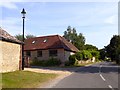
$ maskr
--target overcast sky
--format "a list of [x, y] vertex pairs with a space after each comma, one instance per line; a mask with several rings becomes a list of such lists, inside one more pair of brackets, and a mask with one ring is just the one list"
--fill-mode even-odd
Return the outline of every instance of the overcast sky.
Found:
[[0, 24], [2, 28], [12, 35], [21, 34], [22, 34], [22, 16], [20, 12], [21, 12], [22, 8], [26, 8], [25, 9], [27, 13], [26, 15], [25, 30], [25, 34], [32, 34], [38, 36], [54, 35], [56, 34], [63, 35], [63, 33], [67, 28], [68, 26], [75, 27], [77, 31], [77, 33], [83, 33], [86, 39], [86, 44], [91, 44], [97, 46], [99, 49], [104, 47], [104, 46], [108, 45], [112, 36], [118, 34], [118, 0], [105, 0], [107, 1], [103, 0], [104, 2], [97, 0], [90, 0], [88, 3], [88, 0], [79, 0], [79, 2], [76, 0], [73, 2], [72, 2], [69, 0], [64, 1], [60, 2], [54, 2], [54, 0], [50, 0], [48, 3], [48, 0], [41, 0], [43, 1], [37, 0], [29, 2], [29, 0], [26, 1], [28, 2], [23, 2], [23, 0], [19, 0], [19, 2], [15, 2], [14, 0], [8, 0], [12, 2], [0, 2]]

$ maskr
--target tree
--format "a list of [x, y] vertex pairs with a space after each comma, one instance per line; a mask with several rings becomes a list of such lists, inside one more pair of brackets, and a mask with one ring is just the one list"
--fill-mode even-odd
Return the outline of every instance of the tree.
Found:
[[78, 35], [75, 28], [72, 29], [71, 26], [68, 26], [67, 31], [65, 31], [63, 37], [70, 42], [80, 50], [83, 50], [84, 49], [85, 39], [85, 38], [81, 32], [79, 35]]
[[98, 60], [100, 56], [100, 52], [96, 50], [92, 50], [89, 52], [93, 55], [91, 56], [94, 57]]
[[84, 47], [85, 50], [98, 50], [98, 48], [97, 47], [90, 44], [86, 44]]
[[85, 38], [82, 33], [78, 33], [80, 34], [77, 36], [75, 43], [76, 41], [75, 46], [78, 47], [79, 50], [84, 50]]
[[29, 34], [27, 36], [26, 34], [26, 39], [32, 38], [36, 37], [36, 36]]
[[[18, 40], [23, 41], [23, 35], [21, 34], [17, 34], [19, 35], [15, 35], [15, 36]], [[32, 38], [36, 37], [36, 36], [29, 34], [27, 35], [26, 35], [24, 39]]]
[[119, 63], [120, 55], [120, 36], [119, 35], [115, 35], [111, 38], [110, 43], [106, 48], [107, 54], [111, 59], [112, 61], [116, 61], [116, 63]]
[[63, 37], [67, 39], [65, 40], [69, 40], [68, 41], [73, 43], [75, 39], [77, 36], [76, 29], [74, 27], [72, 30], [71, 26], [68, 26], [67, 31], [64, 31], [64, 33]]
[[77, 60], [83, 60], [83, 52], [81, 50], [79, 53], [78, 51], [75, 55]]
[[105, 60], [105, 58], [107, 55], [105, 48], [99, 50], [100, 54], [100, 59]]
[[21, 41], [23, 41], [23, 35], [19, 34], [14, 36], [16, 37], [14, 38], [16, 38]]
[[91, 55], [90, 51], [86, 50], [83, 50], [83, 59], [86, 60], [93, 58], [92, 57], [92, 53]]

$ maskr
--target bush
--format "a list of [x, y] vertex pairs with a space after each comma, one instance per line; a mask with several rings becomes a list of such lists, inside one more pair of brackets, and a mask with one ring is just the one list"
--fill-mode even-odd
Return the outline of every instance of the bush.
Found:
[[61, 63], [61, 61], [56, 59], [57, 58], [51, 58], [48, 60], [33, 60], [30, 65], [37, 66], [59, 66]]
[[36, 60], [32, 60], [30, 64], [30, 65], [35, 66], [44, 66], [45, 64], [44, 65], [45, 61], [44, 60], [40, 60], [34, 59]]
[[77, 60], [83, 60], [83, 56], [82, 52], [77, 52], [75, 55]]
[[61, 61], [55, 58], [50, 58], [50, 59], [46, 61], [45, 65], [48, 66], [59, 66], [61, 63]]
[[111, 61], [111, 59], [107, 57], [105, 57], [105, 61], [109, 61], [107, 62]]
[[87, 50], [83, 50], [83, 59], [86, 60], [91, 59], [92, 58], [92, 54]]
[[65, 66], [70, 66], [70, 62], [68, 61], [66, 61], [65, 64]]
[[69, 63], [70, 65], [74, 65], [76, 58], [76, 56], [74, 55], [70, 55], [69, 58]]
[[95, 57], [97, 59], [99, 59], [100, 55], [100, 52], [98, 51], [93, 50], [89, 52], [93, 55], [91, 56]]
[[76, 58], [74, 65], [75, 66], [79, 65], [78, 64], [78, 60]]

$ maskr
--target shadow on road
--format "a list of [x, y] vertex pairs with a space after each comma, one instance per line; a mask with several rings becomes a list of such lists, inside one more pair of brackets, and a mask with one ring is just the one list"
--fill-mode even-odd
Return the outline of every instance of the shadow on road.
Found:
[[103, 67], [105, 66], [101, 67], [101, 70], [100, 67], [94, 66], [87, 66], [89, 67], [84, 67], [77, 70], [78, 73], [99, 73], [99, 71], [103, 73], [113, 73], [111, 72], [115, 73], [118, 73], [118, 67]]
[[[119, 71], [117, 66], [116, 65], [108, 64], [107, 65], [103, 63], [98, 65], [93, 65], [85, 67], [74, 67], [70, 68], [56, 67], [43, 67], [33, 66], [30, 68], [37, 69], [49, 70], [60, 71], [66, 71], [79, 73], [83, 74], [82, 73], [84, 74], [85, 73], [99, 73], [99, 71], [103, 73], [112, 73], [110, 72], [118, 73], [118, 71]], [[100, 65], [102, 65], [101, 69], [100, 66]]]

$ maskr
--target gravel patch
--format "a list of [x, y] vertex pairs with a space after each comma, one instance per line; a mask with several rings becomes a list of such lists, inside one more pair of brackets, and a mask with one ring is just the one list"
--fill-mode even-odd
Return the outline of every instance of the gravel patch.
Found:
[[54, 70], [53, 71], [53, 67], [52, 69], [48, 68], [43, 68], [45, 69], [41, 68], [26, 68], [23, 70], [28, 71], [30, 71], [40, 73], [50, 73], [59, 74], [57, 75], [59, 76], [54, 79], [44, 83], [38, 87], [36, 88], [52, 88], [54, 86], [60, 81], [66, 77], [72, 74], [73, 72], [72, 68], [71, 70], [63, 70], [62, 68], [62, 70], [58, 68]]
[[42, 73], [50, 73], [61, 74], [65, 74], [73, 72], [71, 71], [63, 70], [65, 71], [61, 70], [54, 70], [46, 69], [34, 68], [25, 68], [24, 70], [35, 72]]

